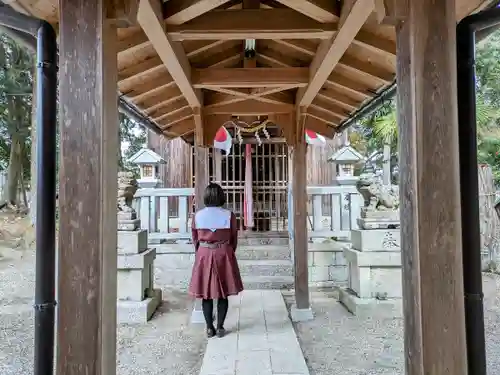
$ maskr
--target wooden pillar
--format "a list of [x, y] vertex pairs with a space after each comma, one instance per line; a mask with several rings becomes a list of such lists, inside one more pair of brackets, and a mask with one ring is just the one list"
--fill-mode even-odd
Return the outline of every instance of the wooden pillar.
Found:
[[106, 18], [114, 2], [110, 0], [60, 0], [60, 94], [59, 98], [61, 139], [59, 210], [58, 315], [57, 344], [57, 375], [116, 375], [116, 323], [117, 253], [117, 191], [118, 137], [116, 27]]
[[404, 19], [397, 27], [397, 41], [398, 117], [400, 140], [400, 153], [401, 244], [402, 250], [405, 331], [406, 375], [440, 375], [444, 374], [467, 375], [463, 284], [460, 197], [458, 154], [455, 0], [436, 0], [406, 1], [400, 0], [398, 4], [398, 13], [404, 15]]
[[305, 138], [305, 115], [299, 115], [290, 117], [294, 121], [290, 125], [295, 126], [295, 131], [292, 167], [293, 171], [292, 181], [293, 209], [293, 229], [294, 233], [293, 238], [295, 289], [295, 295], [296, 307], [292, 311], [292, 319], [296, 321], [308, 320], [312, 318], [312, 314], [310, 307], [308, 281], [308, 245], [307, 222], [307, 157], [307, 146]]
[[[199, 210], [205, 207], [203, 202], [204, 192], [209, 180], [209, 161], [208, 148], [204, 147], [204, 131], [202, 121], [203, 121], [201, 116], [196, 121], [194, 155], [195, 190], [195, 209]], [[197, 299], [194, 304], [191, 319], [191, 323], [196, 323], [200, 324], [205, 323], [202, 310], [201, 300]]]

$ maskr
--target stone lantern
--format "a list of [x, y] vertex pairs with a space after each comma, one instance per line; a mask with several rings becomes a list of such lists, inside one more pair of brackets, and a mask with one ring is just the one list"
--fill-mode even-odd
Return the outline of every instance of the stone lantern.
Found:
[[340, 185], [355, 185], [358, 178], [357, 176], [354, 176], [354, 168], [356, 164], [364, 160], [364, 157], [351, 146], [349, 145], [345, 145], [335, 152], [327, 161], [335, 163], [336, 173], [336, 177], [333, 183]]
[[129, 157], [128, 162], [137, 164], [140, 169], [140, 177], [137, 181], [140, 188], [154, 188], [159, 187], [163, 183], [159, 178], [159, 165], [165, 163], [165, 160], [159, 155], [150, 149], [146, 148], [143, 148], [130, 158]]

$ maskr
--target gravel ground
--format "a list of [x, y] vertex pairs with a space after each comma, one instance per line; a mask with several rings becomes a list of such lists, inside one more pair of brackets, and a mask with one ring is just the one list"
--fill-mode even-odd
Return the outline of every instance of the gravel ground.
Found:
[[[330, 295], [323, 293], [314, 293], [312, 298], [315, 320], [295, 325], [299, 339], [312, 375], [399, 375], [404, 373], [402, 332], [403, 328], [401, 319], [362, 321], [351, 315]], [[202, 327], [188, 325], [191, 305], [187, 296], [183, 293], [171, 290], [164, 290], [165, 302], [151, 322], [146, 325], [120, 326], [118, 332], [118, 375], [164, 374], [173, 375], [198, 375], [206, 343]], [[33, 316], [32, 309], [34, 285], [33, 255], [29, 255], [20, 260], [12, 261], [0, 260], [0, 375], [24, 375], [32, 373], [33, 343]], [[485, 306], [488, 358], [488, 375], [500, 375], [500, 276], [485, 274], [484, 278]]]
[[[170, 290], [164, 290], [164, 303], [148, 325], [121, 325], [118, 330], [118, 365], [117, 374], [122, 375], [155, 375], [159, 374], [178, 375], [198, 375], [206, 345], [203, 327], [188, 325], [190, 314], [191, 304], [186, 294]], [[26, 375], [33, 373], [33, 332], [34, 328], [32, 308], [34, 289], [33, 255], [14, 262], [0, 261], [0, 375]]]
[[[333, 294], [330, 298], [323, 293], [312, 293], [312, 305], [315, 316], [314, 321], [296, 324], [295, 328], [304, 354], [312, 375], [397, 375], [404, 374], [403, 341], [403, 321], [399, 319], [377, 320], [360, 320], [348, 313], [344, 307], [336, 301]], [[488, 274], [484, 274], [483, 279], [485, 298], [485, 322], [487, 337], [488, 375], [500, 375], [500, 276]], [[287, 302], [291, 303], [291, 298], [286, 298]]]

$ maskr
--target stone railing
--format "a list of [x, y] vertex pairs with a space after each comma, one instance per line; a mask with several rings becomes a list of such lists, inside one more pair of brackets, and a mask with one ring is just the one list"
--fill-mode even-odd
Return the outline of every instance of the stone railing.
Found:
[[341, 185], [339, 186], [311, 186], [307, 187], [307, 192], [309, 196], [309, 204], [308, 208], [309, 218], [309, 237], [313, 239], [318, 238], [330, 238], [334, 237], [341, 238], [348, 238], [352, 229], [358, 229], [357, 220], [359, 217], [363, 201], [355, 186]]
[[[134, 207], [137, 211], [141, 222], [141, 228], [149, 231], [149, 239], [153, 242], [163, 240], [173, 243], [184, 243], [190, 241], [191, 235], [190, 230], [194, 199], [194, 188], [144, 188], [138, 190], [134, 197]], [[310, 239], [333, 238], [331, 237], [344, 238], [349, 237], [350, 230], [358, 228], [357, 221], [362, 203], [362, 199], [354, 186], [308, 186], [307, 191], [309, 197], [308, 208], [308, 231]], [[289, 218], [290, 212], [284, 212], [285, 218]]]

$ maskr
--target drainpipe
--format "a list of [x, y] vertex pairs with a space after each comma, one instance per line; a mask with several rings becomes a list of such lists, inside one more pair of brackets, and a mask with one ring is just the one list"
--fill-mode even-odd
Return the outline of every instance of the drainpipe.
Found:
[[57, 80], [57, 46], [56, 35], [51, 25], [46, 22], [18, 13], [6, 5], [0, 5], [0, 25], [17, 31], [14, 33], [24, 41], [32, 41], [37, 37], [37, 82], [36, 93], [37, 97], [36, 118], [37, 135], [36, 144], [38, 164], [37, 173], [37, 200], [36, 205], [38, 219], [35, 224], [36, 236], [36, 255], [35, 314], [34, 375], [52, 375], [54, 364], [55, 306], [55, 273], [56, 253], [55, 240], [56, 216], [56, 144]]
[[459, 78], [457, 82], [458, 108], [459, 154], [462, 219], [463, 267], [467, 354], [468, 364], [468, 373], [476, 375], [486, 375], [486, 365], [484, 319], [482, 281], [480, 234], [477, 150], [476, 96], [475, 63], [475, 52], [476, 32], [500, 24], [500, 9], [490, 9], [467, 17], [460, 22], [457, 27], [457, 74]]

